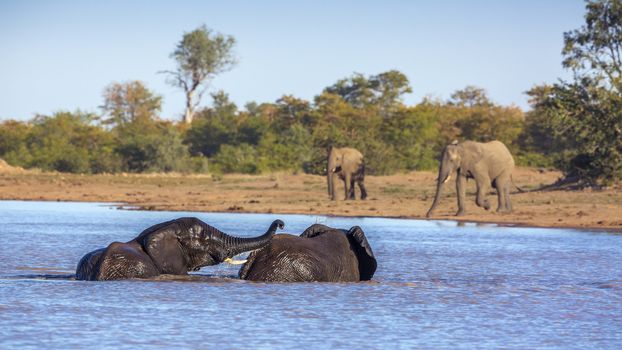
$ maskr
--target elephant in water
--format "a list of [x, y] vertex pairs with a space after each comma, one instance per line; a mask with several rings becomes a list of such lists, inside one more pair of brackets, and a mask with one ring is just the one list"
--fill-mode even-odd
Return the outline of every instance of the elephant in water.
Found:
[[353, 148], [338, 148], [330, 147], [327, 159], [327, 173], [328, 193], [331, 200], [335, 200], [334, 178], [337, 174], [344, 182], [345, 192], [345, 199], [355, 199], [355, 191], [354, 186], [356, 181], [360, 189], [361, 194], [360, 198], [363, 200], [368, 196], [364, 185], [365, 165], [363, 155], [357, 150]]
[[158, 224], [146, 229], [134, 239], [125, 243], [113, 242], [106, 248], [99, 249], [85, 255], [78, 264], [76, 272], [76, 280], [112, 280], [136, 278], [151, 278], [162, 274], [185, 275], [190, 271], [195, 271], [205, 266], [218, 264], [222, 262], [241, 263], [230, 259], [237, 254], [262, 248], [270, 242], [277, 228], [284, 228], [284, 223], [280, 220], [275, 220], [263, 236], [252, 238], [245, 238], [233, 237], [207, 224], [196, 218], [188, 217], [173, 220]]
[[506, 146], [498, 141], [483, 143], [471, 141], [455, 142], [445, 147], [439, 169], [436, 193], [433, 203], [426, 216], [432, 216], [440, 200], [444, 184], [449, 181], [453, 172], [457, 170], [456, 187], [458, 206], [457, 216], [465, 214], [465, 202], [466, 182], [468, 178], [474, 178], [477, 186], [476, 204], [488, 210], [492, 207], [485, 197], [491, 186], [497, 190], [498, 198], [498, 212], [511, 212], [510, 190], [512, 182], [511, 176], [514, 168], [514, 160]]
[[275, 236], [271, 242], [262, 249], [252, 252], [240, 270], [239, 277], [246, 280], [273, 282], [353, 282], [370, 280], [373, 276], [377, 266], [377, 262], [361, 227], [355, 226], [348, 230], [337, 229], [319, 224], [314, 224], [308, 228], [299, 236], [288, 234], [280, 234]]

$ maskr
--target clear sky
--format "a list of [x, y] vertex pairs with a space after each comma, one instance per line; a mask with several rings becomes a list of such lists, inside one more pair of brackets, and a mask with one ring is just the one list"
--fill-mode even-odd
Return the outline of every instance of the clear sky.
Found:
[[[179, 119], [183, 111], [184, 101], [181, 91], [165, 83], [165, 76], [156, 72], [175, 68], [169, 56], [184, 33], [204, 24], [217, 31], [237, 38], [236, 53], [239, 63], [233, 70], [220, 75], [212, 83], [212, 90], [223, 89], [240, 108], [250, 101], [273, 102], [286, 93], [310, 100], [327, 86], [356, 72], [371, 76], [395, 68], [409, 77], [414, 92], [404, 99], [410, 105], [418, 103], [426, 95], [447, 99], [452, 92], [469, 84], [485, 88], [494, 102], [528, 108], [525, 91], [534, 85], [570, 76], [561, 67], [561, 51], [564, 32], [583, 25], [584, 2], [577, 0], [558, 0], [364, 1], [49, 1], [16, 1], [0, 0], [0, 119], [31, 119], [36, 113], [49, 114], [61, 110], [82, 110], [99, 112], [103, 90], [109, 83], [141, 80], [153, 91], [163, 96], [162, 118]], [[211, 102], [207, 95], [201, 105], [207, 105]]]

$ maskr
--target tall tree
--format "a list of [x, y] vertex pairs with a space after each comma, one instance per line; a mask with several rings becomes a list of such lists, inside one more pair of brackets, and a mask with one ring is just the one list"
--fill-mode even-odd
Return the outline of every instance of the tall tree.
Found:
[[358, 72], [350, 77], [338, 81], [334, 84], [326, 88], [323, 92], [339, 95], [348, 103], [357, 108], [363, 108], [371, 106], [375, 106], [379, 108], [384, 116], [395, 107], [400, 104], [402, 95], [412, 92], [408, 79], [404, 74], [396, 70], [391, 70], [377, 75], [373, 75], [368, 78]]
[[603, 81], [603, 85], [618, 92], [622, 92], [622, 1], [618, 0], [598, 0], [586, 2], [585, 25], [578, 29], [564, 33], [564, 47], [562, 53], [564, 57], [563, 66], [575, 72], [575, 78], [589, 77], [599, 81]]
[[402, 73], [396, 70], [386, 71], [370, 78], [371, 87], [376, 91], [376, 95], [375, 99], [376, 103], [380, 105], [381, 112], [385, 118], [389, 112], [393, 112], [397, 106], [401, 105], [402, 101], [402, 95], [409, 93], [412, 93], [408, 78]]
[[546, 97], [542, 99], [536, 107], [546, 112], [558, 128], [554, 128], [556, 138], [575, 141], [564, 149], [567, 176], [578, 175], [590, 184], [601, 182], [607, 183], [622, 180], [622, 0], [598, 0], [586, 2], [585, 25], [578, 29], [564, 33], [563, 66], [574, 73], [573, 81], [554, 84]]
[[460, 106], [472, 107], [477, 106], [488, 106], [492, 105], [487, 95], [486, 90], [472, 85], [468, 85], [463, 89], [455, 91], [450, 97], [451, 97], [450, 103]]
[[103, 120], [103, 123], [115, 126], [133, 122], [144, 122], [156, 118], [161, 109], [161, 96], [154, 94], [140, 81], [131, 81], [124, 83], [112, 83], [105, 88], [103, 96], [104, 98], [104, 103], [101, 107], [104, 112], [108, 117]]
[[169, 75], [168, 83], [174, 86], [182, 88], [186, 97], [186, 107], [183, 121], [189, 125], [192, 121], [197, 107], [203, 95], [209, 86], [209, 82], [218, 74], [229, 70], [235, 65], [236, 61], [232, 50], [235, 44], [234, 37], [214, 32], [204, 25], [190, 32], [184, 34], [181, 41], [177, 45], [176, 49], [171, 54], [177, 65], [175, 71], [163, 71]]

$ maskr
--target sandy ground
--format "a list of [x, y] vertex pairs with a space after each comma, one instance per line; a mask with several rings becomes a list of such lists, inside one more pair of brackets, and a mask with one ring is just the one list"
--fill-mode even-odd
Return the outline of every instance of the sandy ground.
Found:
[[[415, 172], [390, 176], [367, 176], [365, 182], [369, 195], [367, 200], [344, 201], [342, 182], [338, 183], [338, 201], [330, 201], [327, 194], [325, 178], [321, 176], [281, 173], [266, 175], [227, 175], [221, 176], [170, 174], [146, 174], [88, 175], [51, 173], [13, 168], [0, 161], [0, 200], [84, 201], [103, 202], [118, 202], [132, 208], [151, 210], [218, 212], [287, 213], [322, 215], [424, 218], [434, 196], [436, 172]], [[547, 227], [578, 227], [622, 230], [622, 189], [620, 185], [602, 190], [574, 190], [536, 191], [524, 193], [513, 192], [514, 213], [500, 214], [477, 207], [474, 200], [475, 184], [469, 180], [467, 192], [467, 215], [458, 218], [453, 215], [457, 208], [454, 185], [452, 180], [447, 187], [434, 219], [455, 219], [468, 222], [485, 222]], [[515, 183], [523, 189], [532, 190], [554, 182], [562, 175], [558, 172], [519, 168], [513, 174]], [[490, 193], [489, 199], [496, 209], [496, 195]]]

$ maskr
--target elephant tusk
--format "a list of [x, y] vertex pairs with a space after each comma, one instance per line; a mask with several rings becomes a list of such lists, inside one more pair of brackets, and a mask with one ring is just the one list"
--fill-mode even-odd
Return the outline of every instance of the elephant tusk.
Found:
[[246, 263], [247, 262], [246, 258], [245, 260], [234, 260], [231, 258], [227, 258], [223, 261], [225, 262], [234, 265], [238, 265]]
[[442, 183], [444, 184], [450, 180], [451, 178], [451, 173]]

